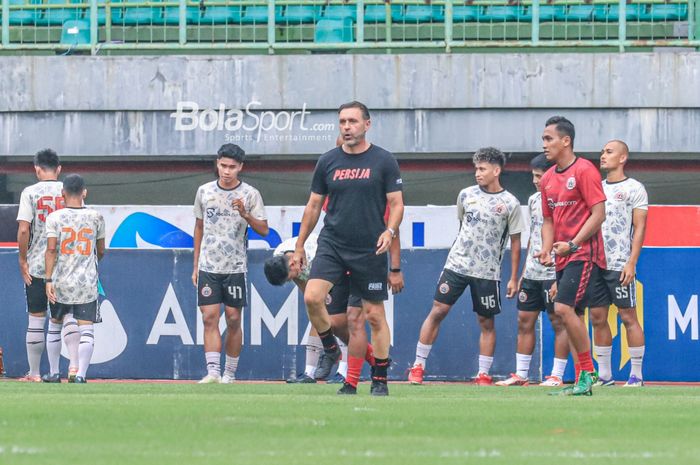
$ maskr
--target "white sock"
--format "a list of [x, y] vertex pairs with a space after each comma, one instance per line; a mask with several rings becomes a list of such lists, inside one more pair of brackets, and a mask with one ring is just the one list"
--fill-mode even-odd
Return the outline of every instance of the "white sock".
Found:
[[61, 339], [62, 323], [55, 323], [49, 320], [46, 341], [46, 349], [50, 368], [49, 373], [51, 375], [59, 373], [59, 367], [61, 348]]
[[642, 367], [643, 359], [645, 351], [645, 346], [641, 346], [637, 347], [629, 347], [629, 352], [631, 359], [631, 370], [630, 375], [634, 375], [639, 379], [643, 379], [642, 374]]
[[93, 352], [94, 346], [94, 331], [92, 323], [79, 326], [80, 330], [79, 357], [79, 363], [77, 376], [85, 378]]
[[493, 361], [494, 358], [491, 356], [479, 355], [479, 373], [481, 373], [488, 374], [492, 365]]
[[598, 374], [600, 379], [606, 380], [610, 380], [612, 377], [611, 356], [612, 352], [612, 346], [595, 346], [595, 351], [596, 357], [598, 364]]
[[71, 313], [64, 317], [62, 333], [63, 342], [68, 350], [70, 362], [68, 367], [77, 369], [79, 365], [79, 357], [78, 353], [80, 338], [80, 331], [77, 322]]
[[341, 358], [338, 364], [337, 373], [341, 374], [344, 378], [347, 377], [348, 363], [347, 365], [348, 355], [348, 347], [343, 342], [338, 339], [338, 343], [341, 350]]
[[428, 345], [429, 344], [423, 344], [419, 341], [416, 347], [416, 357], [414, 365], [422, 365], [425, 369], [427, 359], [432, 348], [432, 344]]
[[532, 355], [528, 355], [519, 353], [516, 353], [516, 374], [522, 378], [528, 379], [530, 363], [531, 363]]
[[323, 346], [319, 337], [317, 336], [309, 336], [306, 347], [305, 366], [305, 374], [310, 377], [313, 378], [315, 374], [320, 356], [323, 352]]
[[44, 351], [45, 346], [44, 327], [46, 318], [45, 316], [39, 317], [28, 314], [28, 326], [26, 336], [26, 344], [29, 367], [29, 375], [38, 376], [40, 373], [40, 367], [41, 357]]
[[208, 374], [213, 377], [220, 378], [220, 352], [205, 352], [205, 356]]
[[239, 357], [233, 357], [226, 354], [225, 357], [225, 363], [224, 374], [232, 378], [235, 378], [235, 372], [236, 372], [239, 360]]
[[555, 376], [559, 378], [559, 379], [563, 379], [564, 374], [568, 360], [566, 359], [554, 358], [553, 366], [551, 376]]

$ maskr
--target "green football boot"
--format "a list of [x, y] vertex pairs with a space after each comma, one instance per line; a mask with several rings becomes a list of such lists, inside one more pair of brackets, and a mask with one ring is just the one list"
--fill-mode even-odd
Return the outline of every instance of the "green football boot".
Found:
[[576, 396], [592, 396], [592, 391], [593, 379], [591, 374], [583, 369], [580, 374], [578, 382], [574, 385], [573, 390], [571, 395]]

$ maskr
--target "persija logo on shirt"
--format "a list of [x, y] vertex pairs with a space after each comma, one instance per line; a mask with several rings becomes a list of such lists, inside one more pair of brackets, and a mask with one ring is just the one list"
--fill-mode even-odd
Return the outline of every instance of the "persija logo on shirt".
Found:
[[368, 179], [370, 178], [371, 172], [371, 168], [357, 168], [355, 169], [336, 169], [333, 175], [333, 181], [340, 180]]

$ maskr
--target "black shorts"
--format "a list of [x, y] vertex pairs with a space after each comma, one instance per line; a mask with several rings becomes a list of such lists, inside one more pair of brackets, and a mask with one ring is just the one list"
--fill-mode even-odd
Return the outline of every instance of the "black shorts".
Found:
[[575, 308], [577, 314], [583, 315], [586, 307], [592, 302], [599, 302], [605, 297], [599, 293], [605, 288], [597, 282], [602, 279], [601, 274], [601, 270], [595, 263], [588, 261], [572, 261], [562, 270], [557, 272], [557, 294], [555, 298], [555, 302], [564, 304]]
[[350, 294], [350, 283], [349, 274], [338, 283], [335, 284], [329, 293], [326, 298], [326, 306], [329, 315], [333, 315], [346, 314], [348, 306], [357, 307], [361, 307], [362, 305], [360, 296]]
[[309, 279], [321, 279], [336, 284], [341, 282], [349, 271], [350, 272], [349, 281], [350, 294], [365, 300], [376, 302], [388, 300], [387, 281], [388, 269], [387, 254], [376, 255], [373, 250], [361, 250], [351, 249], [339, 246], [327, 238], [321, 236], [318, 241], [318, 246], [311, 270]]
[[54, 304], [49, 303], [45, 287], [46, 286], [45, 279], [32, 276], [32, 281], [29, 286], [25, 285], [27, 308], [28, 313], [43, 313], [47, 311], [47, 307], [53, 308]]
[[633, 280], [628, 286], [622, 286], [620, 281], [621, 271], [607, 270], [600, 270], [600, 278], [591, 284], [591, 298], [588, 303], [590, 307], [606, 307], [613, 304], [620, 309], [636, 308], [636, 282]]
[[435, 293], [434, 300], [447, 305], [454, 305], [468, 285], [470, 289], [473, 307], [473, 311], [483, 317], [490, 318], [501, 312], [501, 307], [499, 281], [483, 279], [461, 275], [450, 270], [444, 269], [439, 279]]
[[58, 320], [62, 320], [67, 314], [72, 314], [75, 319], [78, 320], [90, 321], [94, 323], [98, 323], [102, 321], [97, 300], [88, 303], [78, 304], [65, 304], [57, 302], [51, 309], [51, 318]]
[[247, 298], [246, 273], [223, 274], [211, 273], [199, 270], [198, 279], [198, 306], [222, 304], [228, 307], [241, 308], [247, 304]]
[[555, 280], [539, 280], [523, 279], [521, 285], [518, 295], [517, 309], [523, 311], [546, 311], [551, 314], [554, 310], [554, 302], [550, 297], [549, 292]]

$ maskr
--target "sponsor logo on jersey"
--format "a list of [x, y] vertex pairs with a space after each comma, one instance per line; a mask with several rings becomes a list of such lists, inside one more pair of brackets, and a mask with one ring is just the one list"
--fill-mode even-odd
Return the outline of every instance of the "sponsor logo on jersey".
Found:
[[201, 290], [201, 293], [203, 297], [210, 297], [212, 294], [212, 288], [205, 284]]
[[402, 178], [398, 178], [396, 181], [397, 186], [398, 185], [402, 184]]
[[441, 283], [438, 289], [441, 294], [446, 294], [450, 291], [450, 287], [448, 283]]
[[367, 179], [369, 179], [371, 174], [371, 169], [367, 168], [357, 168], [353, 169], [336, 169], [333, 175], [332, 181], [341, 180]]
[[379, 291], [383, 290], [383, 282], [377, 282], [373, 283], [369, 283], [368, 286], [368, 290], [373, 291]]
[[326, 305], [330, 305], [333, 301], [332, 296], [329, 294], [326, 295], [325, 303]]
[[553, 211], [556, 207], [560, 207], [573, 206], [577, 204], [576, 200], [563, 201], [559, 202], [554, 202], [554, 200], [550, 198], [549, 197], [547, 201], [549, 209]]
[[478, 210], [477, 212], [471, 211], [467, 211], [465, 216], [468, 224], [477, 223], [481, 221], [481, 219]]
[[207, 218], [218, 217], [231, 217], [232, 213], [231, 212], [227, 210], [222, 210], [224, 211], [214, 208], [207, 208], [206, 210], [206, 214]]
[[518, 298], [521, 303], [523, 303], [527, 301], [528, 296], [526, 292], [521, 290], [519, 294]]
[[569, 190], [573, 190], [576, 186], [576, 182], [575, 177], [571, 176], [573, 177], [568, 178], [567, 182], [566, 183], [566, 188]]

